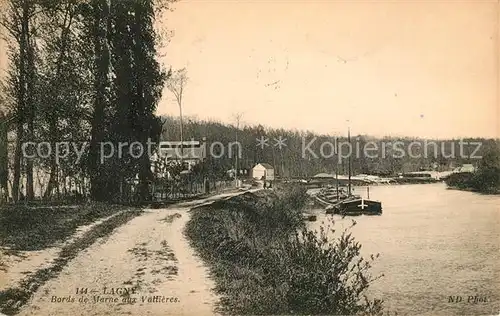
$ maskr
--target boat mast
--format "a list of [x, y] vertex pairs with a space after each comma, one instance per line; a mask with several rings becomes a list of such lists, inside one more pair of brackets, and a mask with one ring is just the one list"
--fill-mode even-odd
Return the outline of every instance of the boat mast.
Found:
[[[349, 154], [348, 161], [348, 196], [351, 196], [351, 161], [352, 147]], [[351, 148], [350, 132], [350, 127], [348, 127], [348, 142]]]
[[336, 187], [337, 201], [341, 200], [340, 199], [339, 194], [339, 190], [338, 173], [338, 153], [337, 142], [337, 138], [335, 138], [335, 147], [334, 149], [336, 154], [335, 157], [337, 160], [335, 164], [335, 171], [336, 183]]

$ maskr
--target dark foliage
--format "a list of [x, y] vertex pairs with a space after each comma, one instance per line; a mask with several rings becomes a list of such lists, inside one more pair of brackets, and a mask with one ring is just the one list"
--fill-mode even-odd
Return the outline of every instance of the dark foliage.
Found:
[[473, 173], [459, 173], [450, 175], [446, 180], [448, 186], [457, 188], [459, 189], [476, 191], [484, 193], [500, 193], [500, 149], [497, 144], [494, 144], [487, 148], [480, 162], [478, 170]]

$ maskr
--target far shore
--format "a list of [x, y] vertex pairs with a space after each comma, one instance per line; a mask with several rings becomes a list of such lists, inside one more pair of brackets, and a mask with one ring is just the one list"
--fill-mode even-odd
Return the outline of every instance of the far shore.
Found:
[[463, 188], [455, 186], [448, 186], [447, 189], [450, 190], [456, 190], [470, 192], [477, 193], [485, 195], [500, 195], [500, 190], [494, 191], [488, 191], [484, 192], [473, 188]]

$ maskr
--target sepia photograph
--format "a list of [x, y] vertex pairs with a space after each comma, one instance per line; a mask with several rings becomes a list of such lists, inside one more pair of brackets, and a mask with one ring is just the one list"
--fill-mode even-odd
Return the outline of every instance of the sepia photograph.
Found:
[[116, 315], [161, 316], [266, 315], [411, 316], [500, 315], [500, 1], [494, 0], [0, 0], [0, 316], [99, 316]]

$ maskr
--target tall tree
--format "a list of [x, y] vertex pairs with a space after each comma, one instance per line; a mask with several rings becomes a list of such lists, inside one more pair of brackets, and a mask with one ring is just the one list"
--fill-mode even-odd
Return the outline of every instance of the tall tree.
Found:
[[178, 105], [179, 109], [180, 119], [180, 129], [181, 151], [181, 160], [182, 162], [183, 150], [183, 121], [182, 106], [183, 96], [188, 80], [187, 72], [186, 68], [183, 68], [169, 73], [170, 77], [167, 81], [167, 87], [171, 92], [174, 96]]
[[[92, 195], [95, 200], [105, 200], [120, 195], [120, 182], [138, 175], [140, 198], [147, 199], [149, 190], [147, 185], [152, 179], [151, 164], [147, 146], [148, 140], [156, 142], [161, 131], [161, 122], [154, 114], [163, 88], [165, 74], [156, 60], [156, 36], [154, 27], [155, 13], [153, 0], [129, 0], [106, 2], [99, 0], [94, 0], [94, 23], [102, 27], [95, 29], [94, 38], [95, 42], [96, 66], [94, 70], [95, 93], [90, 162], [91, 167]], [[110, 141], [114, 144], [123, 143], [131, 144], [137, 142], [142, 145], [142, 152], [137, 152], [140, 148], [125, 148], [120, 156], [116, 155], [101, 164], [97, 144], [103, 141]], [[104, 10], [95, 10], [95, 8], [104, 8]]]
[[[10, 65], [9, 72], [10, 77], [6, 83], [11, 86], [6, 90], [10, 93], [12, 112], [16, 119], [16, 141], [14, 159], [14, 175], [12, 193], [14, 202], [19, 200], [22, 159], [22, 144], [27, 138], [32, 138], [34, 134], [34, 127], [35, 107], [33, 94], [35, 91], [34, 87], [35, 73], [35, 50], [34, 46], [36, 45], [34, 19], [37, 14], [37, 1], [23, 0], [9, 0], [7, 4], [7, 10], [2, 17], [2, 26], [8, 31], [9, 35], [8, 41]], [[33, 185], [33, 174], [32, 161], [28, 159], [27, 166], [27, 198], [32, 199], [34, 194]]]
[[88, 23], [87, 27], [88, 33], [87, 33], [93, 44], [92, 50], [93, 54], [89, 57], [92, 59], [93, 91], [93, 108], [91, 118], [91, 131], [88, 164], [91, 186], [91, 194], [92, 198], [99, 201], [103, 201], [107, 199], [106, 191], [107, 187], [106, 182], [106, 176], [100, 162], [100, 143], [104, 140], [104, 136], [106, 132], [105, 124], [106, 108], [109, 107], [109, 95], [110, 83], [109, 76], [111, 67], [110, 62], [109, 41], [111, 25], [110, 12], [110, 5], [107, 0], [91, 0], [89, 6], [87, 6], [83, 12]]
[[[57, 3], [49, 1], [42, 4], [48, 14], [43, 23], [44, 32], [41, 36], [44, 47], [44, 55], [42, 59], [43, 66], [40, 72], [43, 79], [38, 88], [45, 93], [40, 93], [39, 101], [40, 113], [39, 118], [42, 123], [40, 130], [41, 137], [50, 140], [51, 147], [55, 148], [56, 143], [74, 137], [75, 131], [80, 130], [83, 117], [79, 117], [84, 102], [81, 97], [88, 91], [86, 84], [81, 80], [84, 73], [81, 65], [82, 60], [77, 50], [77, 44], [80, 39], [71, 32], [76, 30], [76, 24], [78, 23], [79, 5], [76, 0], [62, 0]], [[59, 188], [59, 176], [60, 170], [55, 155], [51, 155], [48, 160], [49, 176], [47, 187], [44, 194], [44, 198], [50, 198], [54, 190]]]
[[[135, 13], [135, 17], [133, 30], [134, 34], [134, 54], [137, 61], [136, 67], [138, 106], [141, 118], [138, 138], [144, 144], [151, 139], [155, 142], [158, 142], [161, 131], [161, 120], [155, 114], [162, 92], [167, 75], [161, 68], [157, 60], [156, 39], [157, 39], [154, 27], [155, 20], [154, 1], [150, 0], [144, 0], [140, 1], [135, 1], [134, 9]], [[149, 192], [148, 183], [152, 180], [151, 165], [151, 160], [147, 153], [140, 158], [139, 167], [140, 193], [142, 198], [145, 198]]]

